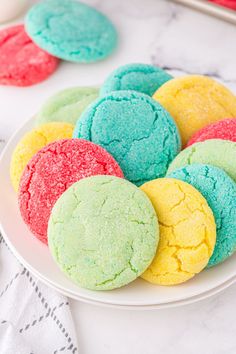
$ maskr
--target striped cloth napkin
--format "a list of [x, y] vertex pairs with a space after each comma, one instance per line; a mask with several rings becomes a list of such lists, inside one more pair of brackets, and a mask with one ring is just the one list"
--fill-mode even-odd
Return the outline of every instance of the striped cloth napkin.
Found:
[[71, 354], [78, 353], [77, 342], [74, 325], [69, 305], [67, 298], [49, 288], [33, 277], [18, 261], [13, 255], [0, 234], [0, 354], [7, 354]]

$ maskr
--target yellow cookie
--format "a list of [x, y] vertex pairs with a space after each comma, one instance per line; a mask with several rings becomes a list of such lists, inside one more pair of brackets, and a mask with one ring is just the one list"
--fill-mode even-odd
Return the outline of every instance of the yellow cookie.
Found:
[[59, 139], [72, 138], [73, 130], [74, 128], [72, 124], [66, 123], [57, 122], [53, 122], [42, 125], [38, 128], [26, 133], [17, 145], [13, 153], [11, 161], [10, 170], [10, 175], [12, 184], [16, 192], [18, 190], [20, 179], [25, 167], [31, 158], [42, 148], [48, 144]]
[[185, 146], [190, 137], [197, 131], [210, 123], [227, 118], [236, 118], [236, 97], [225, 87], [211, 78], [198, 75], [192, 75], [173, 79], [167, 82], [158, 89], [152, 97], [161, 104], [171, 115], [176, 122], [181, 135], [183, 146]]
[[154, 284], [167, 285], [175, 285], [186, 281], [202, 270], [208, 263], [210, 256], [212, 255], [216, 240], [216, 227], [214, 217], [212, 212], [203, 196], [192, 186], [182, 181], [170, 178], [161, 178], [146, 183], [140, 187], [147, 195], [150, 199], [154, 207], [157, 214], [160, 228], [160, 238], [157, 252], [152, 263], [146, 271], [142, 274], [142, 278]]

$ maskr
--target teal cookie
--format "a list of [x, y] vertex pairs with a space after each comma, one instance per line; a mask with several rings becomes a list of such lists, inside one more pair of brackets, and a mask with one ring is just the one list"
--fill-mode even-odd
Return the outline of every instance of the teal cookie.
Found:
[[48, 52], [55, 56], [65, 60], [79, 62], [92, 62], [103, 59], [112, 53], [117, 43], [117, 33], [111, 22], [101, 13], [89, 6], [77, 1], [71, 0], [45, 0], [33, 6], [28, 13], [26, 17], [25, 25], [27, 33], [38, 46]]
[[77, 123], [74, 133], [74, 138], [82, 138], [93, 142], [103, 147], [112, 154], [119, 164], [126, 178], [139, 186], [148, 181], [165, 175], [169, 164], [179, 152], [181, 144], [179, 134], [176, 126], [173, 120], [169, 114], [161, 105], [145, 94], [133, 91], [115, 91], [97, 100], [82, 114], [80, 119]]
[[89, 87], [73, 87], [59, 92], [48, 99], [44, 104], [39, 112], [36, 117], [36, 125], [42, 125], [42, 124], [56, 121], [61, 122], [67, 122], [75, 125], [80, 116], [87, 106], [97, 98], [99, 90], [97, 88]]
[[64, 273], [80, 286], [86, 288], [94, 290], [110, 290], [128, 284], [142, 274], [150, 264], [155, 254], [159, 238], [159, 228], [154, 208], [145, 193], [124, 179], [108, 176], [96, 176], [83, 179], [71, 186], [58, 200], [53, 208], [49, 223], [48, 232], [49, 248], [55, 260]]
[[152, 96], [158, 88], [173, 77], [165, 71], [158, 67], [152, 65], [135, 63], [122, 66], [113, 71], [108, 77], [105, 81], [100, 92], [102, 96], [112, 91], [123, 90], [133, 90], [144, 93], [148, 95]]
[[214, 251], [208, 263], [208, 267], [214, 266], [222, 262], [230, 256], [236, 249], [236, 185], [232, 179], [221, 169], [210, 165], [196, 164], [188, 165], [174, 171], [167, 176], [181, 180], [190, 184], [194, 187], [204, 196], [213, 212], [215, 219], [217, 230], [217, 237]]
[[222, 169], [236, 182], [236, 143], [231, 141], [218, 139], [213, 139], [202, 142], [196, 143], [181, 151], [176, 157], [170, 165], [167, 174], [178, 168], [187, 165], [196, 164], [196, 163], [213, 165]]

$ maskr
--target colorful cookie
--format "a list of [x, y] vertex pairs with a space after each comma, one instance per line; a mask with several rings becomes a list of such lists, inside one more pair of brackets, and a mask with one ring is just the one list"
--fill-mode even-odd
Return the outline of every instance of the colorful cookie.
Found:
[[102, 148], [90, 142], [80, 139], [67, 139], [54, 142], [41, 149], [30, 161], [24, 171], [20, 182], [19, 195], [19, 203], [21, 214], [25, 222], [34, 235], [43, 242], [47, 243], [47, 229], [49, 217], [53, 206], [62, 193], [71, 185], [77, 181], [83, 178], [94, 175], [115, 175], [119, 177], [123, 177], [123, 173], [116, 162], [111, 155]]
[[154, 178], [164, 176], [169, 164], [177, 154], [180, 148], [180, 140], [177, 128], [169, 113], [160, 105], [147, 95], [132, 91], [116, 91], [97, 100], [83, 113], [75, 128], [74, 136], [88, 140], [100, 145], [113, 155], [120, 165], [126, 178], [137, 185], [141, 185], [145, 182]]
[[111, 22], [101, 13], [89, 6], [80, 2], [72, 0], [46, 0], [33, 6], [28, 13], [26, 17], [26, 30], [28, 34], [39, 47], [56, 56], [65, 60], [79, 62], [92, 62], [100, 60], [110, 55], [116, 46], [117, 42], [117, 34], [115, 29]]
[[152, 96], [157, 89], [162, 85], [173, 77], [165, 71], [158, 67], [152, 65], [135, 63], [125, 65], [118, 68], [111, 73], [105, 81], [101, 89], [101, 95], [107, 94], [113, 91], [124, 90], [134, 90]]
[[146, 195], [134, 185], [127, 181], [119, 178], [107, 176], [97, 176], [84, 179], [74, 184], [59, 198], [54, 207], [49, 222], [48, 233], [49, 247], [55, 260], [65, 274], [80, 286], [94, 290], [110, 290], [128, 284], [144, 272], [151, 262], [155, 254], [159, 236], [159, 229], [155, 211]]
[[151, 181], [140, 187], [147, 195], [150, 199], [155, 209], [158, 218], [160, 229], [160, 239], [156, 255], [152, 263], [142, 276], [142, 278], [154, 284], [167, 285], [173, 285], [183, 283], [205, 268], [213, 252], [216, 239], [216, 226], [212, 212], [203, 196], [193, 187], [185, 182], [170, 178], [164, 178]]
[[183, 167], [172, 172], [168, 177], [176, 178], [190, 184], [194, 187], [204, 196], [213, 212], [215, 219], [217, 230], [217, 236], [215, 249], [209, 261], [208, 266], [213, 266], [222, 262], [230, 256], [236, 249], [236, 184], [223, 170], [210, 165], [195, 164]]
[[183, 166], [187, 165], [196, 164], [196, 163], [213, 165], [222, 169], [236, 182], [236, 143], [227, 140], [215, 139], [211, 139], [203, 142], [197, 143], [192, 145], [180, 152], [170, 165], [167, 172], [169, 174], [176, 169]]
[[208, 0], [218, 5], [220, 5], [231, 9], [236, 10], [236, 1], [234, 0]]
[[25, 168], [27, 164], [34, 155], [42, 148], [48, 144], [54, 141], [63, 139], [68, 138], [72, 138], [73, 129], [73, 125], [66, 123], [53, 122], [51, 123], [45, 124], [38, 128], [26, 133], [19, 142], [16, 147], [14, 151], [11, 159], [10, 170], [11, 182], [16, 192], [19, 186], [20, 179]]
[[169, 112], [176, 122], [181, 134], [183, 146], [185, 146], [191, 136], [197, 131], [210, 123], [224, 119], [225, 117], [232, 118], [236, 116], [236, 97], [225, 87], [223, 85], [208, 77], [194, 75], [174, 79], [169, 81], [160, 87], [156, 92], [153, 97], [156, 100]]
[[189, 146], [195, 143], [203, 141], [210, 139], [219, 139], [228, 140], [236, 142], [236, 118], [232, 118], [230, 119], [225, 119], [209, 125], [196, 132], [191, 138], [188, 142], [187, 146]]
[[36, 117], [38, 126], [44, 123], [55, 121], [68, 122], [75, 125], [81, 114], [89, 104], [95, 100], [98, 96], [99, 91], [97, 88], [89, 87], [74, 87], [59, 92], [48, 99], [44, 104], [39, 112]]
[[57, 67], [59, 62], [58, 59], [45, 52], [32, 42], [26, 33], [23, 25], [18, 25], [6, 28], [5, 28], [0, 31], [0, 85], [29, 86], [40, 82], [46, 79], [54, 72]]

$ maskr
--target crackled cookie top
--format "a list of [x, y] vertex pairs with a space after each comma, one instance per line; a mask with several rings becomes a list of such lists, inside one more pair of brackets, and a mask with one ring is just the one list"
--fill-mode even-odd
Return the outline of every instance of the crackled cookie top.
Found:
[[82, 115], [76, 126], [73, 137], [77, 137], [92, 141], [97, 144], [100, 145], [113, 155], [120, 165], [126, 178], [137, 185], [141, 185], [145, 182], [155, 178], [164, 176], [169, 164], [177, 154], [180, 148], [180, 140], [177, 128], [169, 113], [160, 105], [147, 95], [133, 91], [115, 91], [95, 101]]
[[121, 66], [112, 72], [105, 81], [101, 89], [101, 95], [104, 95], [112, 91], [123, 90], [134, 90], [152, 96], [157, 89], [167, 81], [173, 78], [173, 77], [159, 67], [151, 65], [138, 63], [134, 63]]
[[73, 125], [66, 123], [50, 123], [42, 125], [41, 127], [32, 130], [24, 135], [18, 143], [14, 151], [11, 159], [10, 170], [11, 182], [16, 192], [19, 186], [20, 179], [25, 168], [27, 164], [34, 155], [42, 148], [48, 144], [54, 141], [62, 139], [71, 138], [73, 131]]
[[213, 252], [216, 240], [216, 227], [213, 214], [204, 197], [192, 186], [182, 181], [170, 178], [152, 180], [140, 187], [151, 200], [157, 214], [160, 228], [160, 239], [156, 255], [150, 266], [143, 274], [142, 278], [154, 284], [167, 285], [175, 285], [186, 281], [202, 270], [207, 264]]
[[98, 96], [99, 89], [90, 87], [72, 87], [59, 92], [54, 95], [47, 100], [42, 107], [36, 117], [37, 126], [45, 123], [54, 121], [67, 122], [75, 125], [81, 114], [89, 104], [95, 100]]
[[39, 47], [44, 49], [48, 52], [62, 59], [77, 62], [93, 62], [107, 57], [115, 49], [117, 42], [117, 34], [115, 29], [111, 22], [101, 13], [89, 6], [80, 2], [72, 0], [45, 0], [33, 6], [27, 14], [25, 26], [28, 34]]
[[95, 290], [108, 290], [120, 287], [136, 279], [150, 264], [155, 254], [159, 236], [158, 222], [152, 205], [146, 195], [134, 185], [125, 180], [109, 176], [97, 176], [84, 179], [72, 185], [58, 200], [53, 209], [49, 222], [48, 234], [49, 246], [54, 258], [60, 267], [74, 282], [83, 287]]
[[236, 118], [228, 118], [230, 119], [225, 119], [211, 124], [201, 129], [194, 134], [188, 142], [187, 146], [189, 146], [195, 143], [200, 142], [211, 139], [217, 139], [228, 140], [236, 142]]
[[29, 162], [24, 171], [20, 182], [19, 193], [19, 205], [22, 216], [32, 233], [43, 242], [47, 243], [47, 232], [48, 220], [53, 206], [61, 194], [71, 185], [75, 182], [83, 178], [94, 175], [115, 175], [119, 177], [123, 177], [122, 171], [113, 157], [102, 148], [90, 142], [80, 139], [67, 139], [57, 141], [48, 145], [39, 151]]
[[207, 266], [213, 266], [223, 261], [231, 255], [236, 249], [236, 183], [221, 169], [210, 165], [196, 164], [185, 166], [172, 172], [169, 176], [186, 182], [190, 184], [194, 187], [204, 196], [213, 212], [215, 219], [217, 230], [217, 238], [215, 248], [213, 253]]
[[222, 169], [236, 182], [236, 143], [226, 140], [216, 139], [212, 139], [202, 142], [196, 143], [181, 151], [176, 157], [170, 165], [168, 169], [168, 174], [174, 170], [180, 167], [197, 163], [213, 165]]
[[0, 30], [0, 85], [29, 86], [43, 81], [55, 71], [59, 63], [58, 59], [52, 56], [37, 46], [26, 33], [23, 25], [18, 25], [5, 28]]
[[156, 100], [170, 113], [175, 120], [180, 131], [183, 144], [185, 146], [190, 137], [197, 131], [210, 123], [226, 118], [232, 118], [236, 116], [236, 98], [233, 93], [221, 84], [208, 77], [197, 75], [190, 75], [173, 79], [161, 86], [156, 92], [153, 97]]

